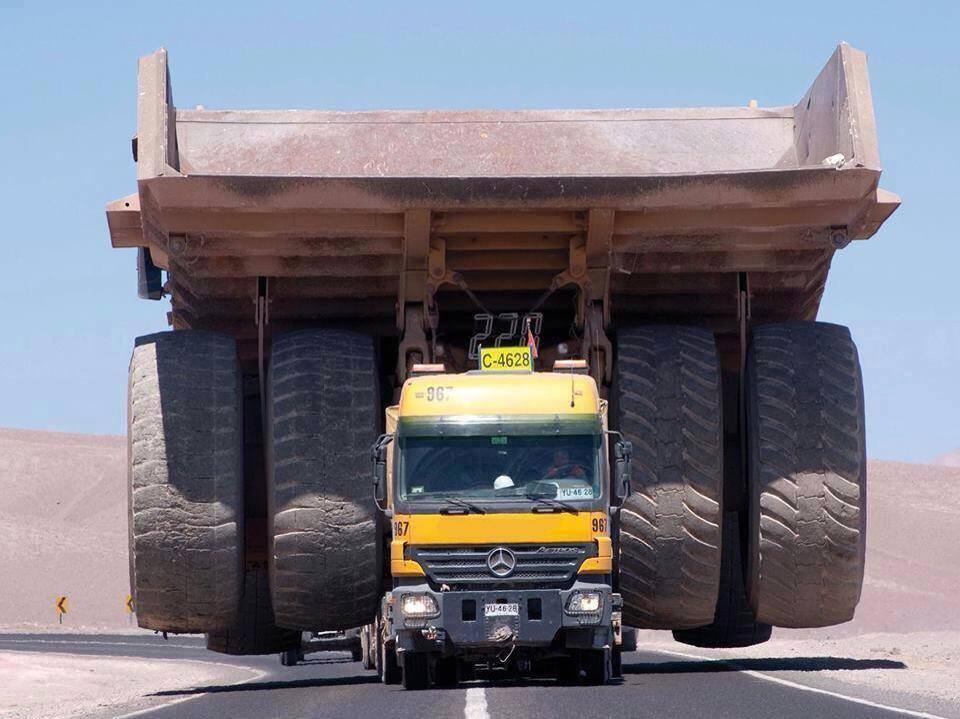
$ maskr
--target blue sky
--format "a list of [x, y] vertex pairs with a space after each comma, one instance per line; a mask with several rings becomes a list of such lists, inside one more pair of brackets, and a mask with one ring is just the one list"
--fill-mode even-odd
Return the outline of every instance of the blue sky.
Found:
[[959, 446], [960, 279], [953, 169], [959, 160], [955, 126], [960, 107], [960, 54], [955, 50], [960, 14], [955, 3], [770, 3], [474, 3], [284, 3], [247, 11], [232, 3], [31, 4], [0, 0], [0, 203], [3, 237], [0, 258], [0, 425], [110, 434], [123, 432], [126, 368], [134, 336], [164, 328], [166, 304], [136, 300], [134, 254], [110, 249], [102, 206], [135, 188], [129, 140], [135, 129], [135, 59], [163, 44], [170, 52], [175, 102], [180, 106], [289, 108], [649, 107], [703, 105], [788, 104], [797, 101], [841, 39], [868, 52], [884, 173], [882, 185], [902, 195], [905, 204], [873, 240], [846, 248], [835, 259], [820, 318], [849, 325], [859, 343], [867, 388], [868, 452], [878, 458], [924, 460]]

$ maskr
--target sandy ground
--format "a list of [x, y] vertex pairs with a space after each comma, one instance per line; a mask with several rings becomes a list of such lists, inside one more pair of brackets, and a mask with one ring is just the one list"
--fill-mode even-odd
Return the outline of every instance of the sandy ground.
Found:
[[0, 717], [7, 719], [46, 719], [50, 717], [115, 716], [119, 713], [169, 702], [170, 698], [150, 696], [155, 693], [189, 687], [231, 684], [256, 677], [256, 672], [222, 664], [184, 660], [154, 660], [130, 658], [110, 658], [61, 654], [18, 652], [0, 652]]

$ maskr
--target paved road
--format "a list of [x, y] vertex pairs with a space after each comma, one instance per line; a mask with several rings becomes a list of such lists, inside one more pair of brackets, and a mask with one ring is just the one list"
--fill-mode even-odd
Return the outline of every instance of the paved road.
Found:
[[[0, 650], [52, 651], [94, 655], [198, 659], [232, 664], [257, 670], [260, 677], [240, 684], [165, 692], [149, 697], [158, 707], [136, 715], [145, 719], [317, 719], [340, 716], [355, 719], [452, 718], [523, 717], [652, 717], [671, 719], [774, 717], [778, 719], [813, 719], [820, 717], [851, 719], [881, 719], [938, 715], [890, 709], [863, 692], [858, 693], [861, 703], [837, 696], [854, 694], [849, 685], [815, 680], [816, 671], [829, 669], [901, 671], [906, 667], [890, 660], [856, 660], [831, 658], [746, 660], [735, 662], [684, 657], [657, 651], [643, 651], [625, 655], [623, 681], [603, 687], [564, 687], [548, 681], [490, 683], [476, 682], [454, 689], [407, 692], [398, 687], [380, 685], [372, 672], [365, 672], [345, 654], [311, 654], [303, 665], [283, 668], [276, 657], [231, 658], [206, 652], [200, 639], [174, 638], [167, 642], [151, 635], [128, 636], [0, 635]], [[911, 707], [907, 696], [896, 706]], [[815, 686], [814, 692], [800, 686]]]

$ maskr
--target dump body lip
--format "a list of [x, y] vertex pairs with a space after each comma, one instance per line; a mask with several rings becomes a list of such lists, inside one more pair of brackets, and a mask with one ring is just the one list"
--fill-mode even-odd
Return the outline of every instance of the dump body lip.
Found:
[[620, 176], [415, 177], [354, 177], [211, 175], [176, 175], [140, 180], [141, 195], [149, 190], [158, 211], [176, 208], [202, 208], [214, 212], [223, 210], [281, 212], [299, 209], [398, 212], [413, 208], [428, 208], [434, 211], [473, 209], [557, 209], [579, 211], [589, 208], [604, 207], [619, 210], [703, 209], [710, 207], [773, 207], [821, 204], [840, 205], [873, 200], [870, 193], [876, 190], [880, 171], [867, 168], [807, 168], [743, 172]]

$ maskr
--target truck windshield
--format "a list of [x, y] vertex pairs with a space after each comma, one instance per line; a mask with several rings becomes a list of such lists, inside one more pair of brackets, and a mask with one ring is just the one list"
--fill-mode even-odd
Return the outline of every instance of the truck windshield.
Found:
[[494, 502], [554, 499], [566, 502], [589, 501], [601, 496], [600, 435], [509, 436], [433, 437], [406, 437], [399, 440], [399, 495], [403, 502], [435, 502], [450, 498], [467, 498]]

